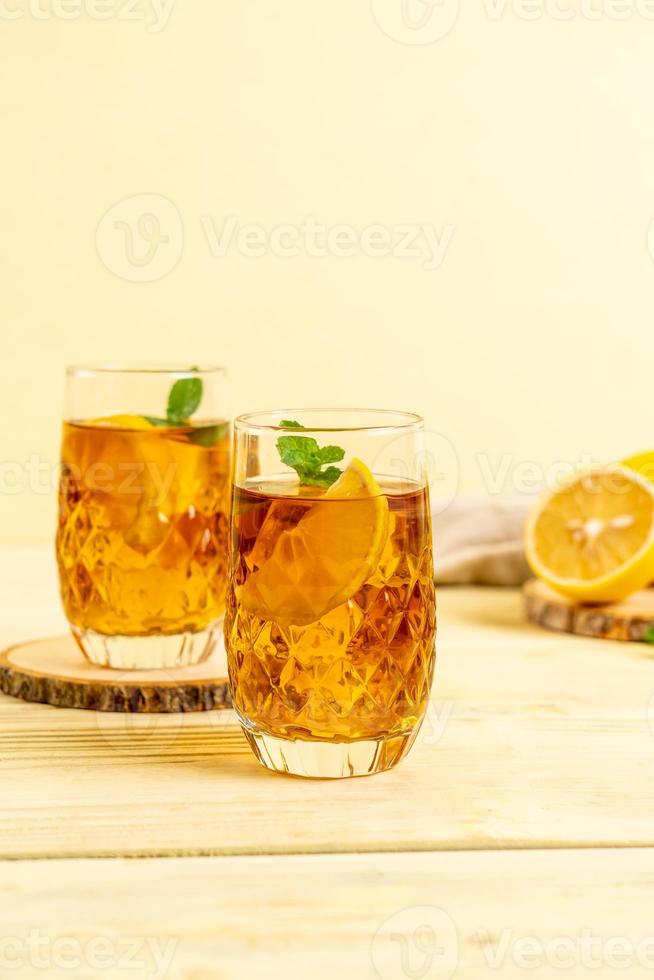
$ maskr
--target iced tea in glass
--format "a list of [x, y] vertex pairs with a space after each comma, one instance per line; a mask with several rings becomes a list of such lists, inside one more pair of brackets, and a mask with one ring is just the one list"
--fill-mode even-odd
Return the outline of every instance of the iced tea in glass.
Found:
[[242, 416], [235, 423], [235, 480], [232, 503], [232, 536], [225, 633], [233, 701], [247, 738], [261, 763], [271, 769], [303, 776], [334, 777], [375, 773], [396, 764], [411, 748], [427, 707], [434, 667], [435, 603], [428, 487], [421, 471], [422, 420], [416, 416], [383, 412], [290, 411]]
[[94, 663], [121, 669], [169, 668], [199, 662], [211, 652], [224, 610], [228, 533], [230, 433], [221, 411], [223, 374], [221, 369], [98, 368], [69, 369], [67, 416], [63, 425], [58, 529], [56, 547], [63, 607], [74, 635], [85, 655]]

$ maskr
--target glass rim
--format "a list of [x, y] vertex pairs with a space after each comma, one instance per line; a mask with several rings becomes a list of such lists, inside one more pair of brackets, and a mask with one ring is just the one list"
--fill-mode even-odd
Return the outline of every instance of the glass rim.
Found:
[[363, 423], [357, 424], [355, 420], [351, 424], [339, 425], [312, 425], [304, 426], [296, 432], [337, 433], [360, 432], [375, 434], [381, 434], [389, 432], [419, 430], [424, 426], [424, 418], [416, 413], [399, 410], [364, 408], [297, 408], [250, 412], [238, 415], [234, 420], [234, 429], [244, 431], [293, 433], [293, 428], [279, 424], [283, 419], [292, 419], [308, 413], [341, 415], [379, 417], [379, 422]]
[[208, 364], [200, 364], [196, 366], [189, 366], [178, 364], [159, 364], [131, 362], [117, 363], [109, 362], [105, 363], [87, 363], [67, 365], [65, 371], [67, 377], [81, 377], [105, 374], [142, 374], [183, 377], [191, 377], [210, 374], [226, 375], [226, 368], [220, 365]]

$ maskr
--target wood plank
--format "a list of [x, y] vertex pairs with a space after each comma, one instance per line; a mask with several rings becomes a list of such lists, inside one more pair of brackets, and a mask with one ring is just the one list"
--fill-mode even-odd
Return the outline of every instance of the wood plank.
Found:
[[[2, 953], [20, 964], [6, 975], [61, 980], [67, 977], [131, 976], [180, 980], [236, 980], [262, 976], [270, 980], [333, 980], [334, 975], [347, 980], [401, 980], [412, 977], [465, 980], [495, 977], [502, 980], [531, 975], [543, 978], [595, 976], [641, 978], [651, 976], [654, 954], [651, 912], [654, 896], [654, 852], [648, 850], [322, 856], [278, 858], [268, 857], [131, 861], [0, 862], [0, 903], [3, 910]], [[98, 952], [103, 956], [102, 969], [94, 969]]]
[[[427, 733], [399, 768], [372, 778], [326, 783], [275, 776], [258, 767], [237, 727], [219, 722], [228, 712], [189, 716], [149, 716], [157, 722], [150, 728], [120, 723], [145, 717], [98, 715], [95, 731], [54, 717], [34, 728], [18, 717], [18, 724], [4, 730], [1, 745], [0, 855], [10, 857], [318, 852], [515, 847], [654, 845], [654, 742], [645, 725], [634, 720], [506, 717], [450, 718], [439, 741], [432, 744]], [[43, 705], [42, 712], [59, 712]]]
[[[654, 827], [650, 818], [654, 803], [654, 664], [651, 647], [547, 633], [525, 623], [519, 594], [505, 590], [441, 589], [437, 681], [429, 715], [412, 755], [394, 771], [367, 779], [324, 784], [274, 776], [258, 768], [230, 712], [140, 718], [60, 709], [0, 698], [0, 857], [25, 857], [272, 853], [450, 849], [639, 846], [654, 845]], [[57, 595], [47, 605], [42, 588], [43, 619], [51, 628]], [[15, 603], [9, 630], [18, 631], [18, 609], [27, 618], [26, 606]], [[32, 577], [42, 563], [30, 563]]]

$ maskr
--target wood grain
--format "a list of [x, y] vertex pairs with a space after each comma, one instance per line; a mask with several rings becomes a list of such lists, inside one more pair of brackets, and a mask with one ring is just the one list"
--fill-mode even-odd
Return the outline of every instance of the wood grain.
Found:
[[[76, 711], [0, 698], [0, 853], [6, 857], [233, 854], [632, 846], [654, 845], [654, 740], [653, 736], [654, 652], [648, 645], [604, 642], [544, 631], [525, 623], [521, 596], [516, 590], [441, 589], [436, 686], [428, 716], [413, 753], [394, 771], [370, 778], [325, 784], [276, 776], [260, 769], [246, 745], [231, 711], [176, 715], [131, 716]], [[45, 607], [43, 621], [51, 620], [57, 599], [53, 589], [52, 607]], [[19, 630], [17, 603], [7, 632]]]
[[[165, 975], [168, 980], [238, 980], [264, 977], [268, 980], [406, 980], [408, 976], [431, 978], [462, 980], [574, 977], [651, 977], [654, 954], [651, 911], [654, 897], [654, 852], [650, 850], [548, 851], [270, 857], [121, 861], [0, 862], [0, 902], [3, 912], [2, 935], [19, 941], [11, 953], [23, 969], [6, 972], [26, 980], [131, 976], [143, 980]], [[78, 972], [51, 960], [64, 941], [74, 941], [67, 954], [82, 958]], [[31, 962], [25, 938], [29, 930], [44, 943], [38, 952], [48, 970]], [[103, 970], [88, 969], [97, 938], [105, 941]], [[614, 943], [622, 937], [628, 944], [614, 961]], [[154, 947], [163, 958], [158, 962], [149, 952]]]
[[523, 587], [527, 617], [533, 622], [548, 629], [591, 637], [623, 641], [643, 641], [648, 631], [654, 628], [654, 587], [636, 593], [619, 603], [600, 605], [579, 605], [559, 594], [540, 581], [534, 579], [527, 582]]
[[[252, 756], [237, 726], [218, 722], [228, 711], [207, 725], [210, 715], [97, 716], [98, 726], [82, 731], [59, 717], [36, 729], [22, 723], [17, 731], [3, 731], [0, 771], [6, 790], [0, 809], [0, 856], [13, 857], [279, 853], [400, 850], [572, 847], [654, 845], [654, 743], [645, 721], [558, 718], [450, 717], [438, 742], [419, 741], [410, 757], [395, 770], [375, 777], [329, 784], [279, 777], [262, 770]], [[154, 720], [154, 726], [142, 728], [142, 720]]]
[[[409, 976], [511, 980], [528, 973], [553, 980], [562, 975], [561, 952], [566, 958], [565, 976], [616, 977], [615, 945], [622, 976], [649, 978], [654, 966], [651, 913], [654, 896], [654, 738], [654, 651], [646, 645], [603, 642], [544, 631], [525, 623], [520, 593], [506, 590], [441, 589], [437, 681], [430, 711], [414, 752], [397, 770], [367, 779], [323, 783], [278, 777], [257, 767], [230, 710], [180, 715], [121, 715], [62, 709], [0, 696], [0, 852], [4, 857], [43, 857], [51, 860], [0, 860], [1, 953], [13, 957], [11, 973], [22, 978], [115, 977], [220, 980], [265, 976], [269, 980], [400, 980]], [[3, 561], [0, 548], [0, 589], [11, 598], [0, 632], [3, 644], [61, 628], [51, 567], [35, 549], [27, 560], [18, 549]], [[164, 855], [127, 861], [122, 855]], [[90, 958], [102, 954], [101, 970]]]
[[111, 712], [148, 713], [170, 713], [213, 710], [231, 705], [223, 645], [201, 664], [174, 670], [127, 671], [111, 670], [93, 665], [84, 658], [72, 637], [68, 635], [31, 641], [13, 646], [0, 654], [0, 690], [6, 694], [29, 701], [62, 707]]

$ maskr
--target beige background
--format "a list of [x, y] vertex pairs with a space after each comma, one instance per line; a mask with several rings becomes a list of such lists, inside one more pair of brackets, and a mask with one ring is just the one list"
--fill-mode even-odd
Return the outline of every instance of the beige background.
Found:
[[[648, 229], [654, 214], [654, 23], [645, 3], [549, 0], [533, 21], [520, 6], [489, 0], [457, 9], [454, 0], [432, 6], [410, 0], [402, 22], [402, 0], [240, 0], [178, 0], [162, 13], [152, 0], [44, 0], [0, 0], [0, 115], [3, 136], [0, 253], [2, 264], [2, 476], [0, 535], [12, 539], [40, 539], [52, 533], [54, 499], [26, 473], [19, 492], [7, 492], [33, 453], [46, 462], [56, 460], [64, 364], [88, 360], [219, 361], [229, 366], [233, 411], [298, 403], [371, 404], [420, 410], [458, 457], [461, 491], [520, 492], [529, 464], [619, 456], [653, 442], [648, 396], [654, 371], [654, 265], [648, 249]], [[270, 232], [280, 224], [300, 227], [308, 214], [326, 226], [347, 225], [364, 238], [371, 226], [431, 225], [448, 245], [440, 268], [425, 268], [425, 255], [373, 257], [354, 245], [354, 256], [312, 255], [280, 256], [269, 244], [260, 258], [232, 243], [224, 257], [212, 253], [207, 226], [219, 235], [228, 216]], [[151, 224], [138, 226], [141, 214], [153, 213], [165, 238], [148, 262]], [[135, 250], [125, 251], [130, 226]]]

